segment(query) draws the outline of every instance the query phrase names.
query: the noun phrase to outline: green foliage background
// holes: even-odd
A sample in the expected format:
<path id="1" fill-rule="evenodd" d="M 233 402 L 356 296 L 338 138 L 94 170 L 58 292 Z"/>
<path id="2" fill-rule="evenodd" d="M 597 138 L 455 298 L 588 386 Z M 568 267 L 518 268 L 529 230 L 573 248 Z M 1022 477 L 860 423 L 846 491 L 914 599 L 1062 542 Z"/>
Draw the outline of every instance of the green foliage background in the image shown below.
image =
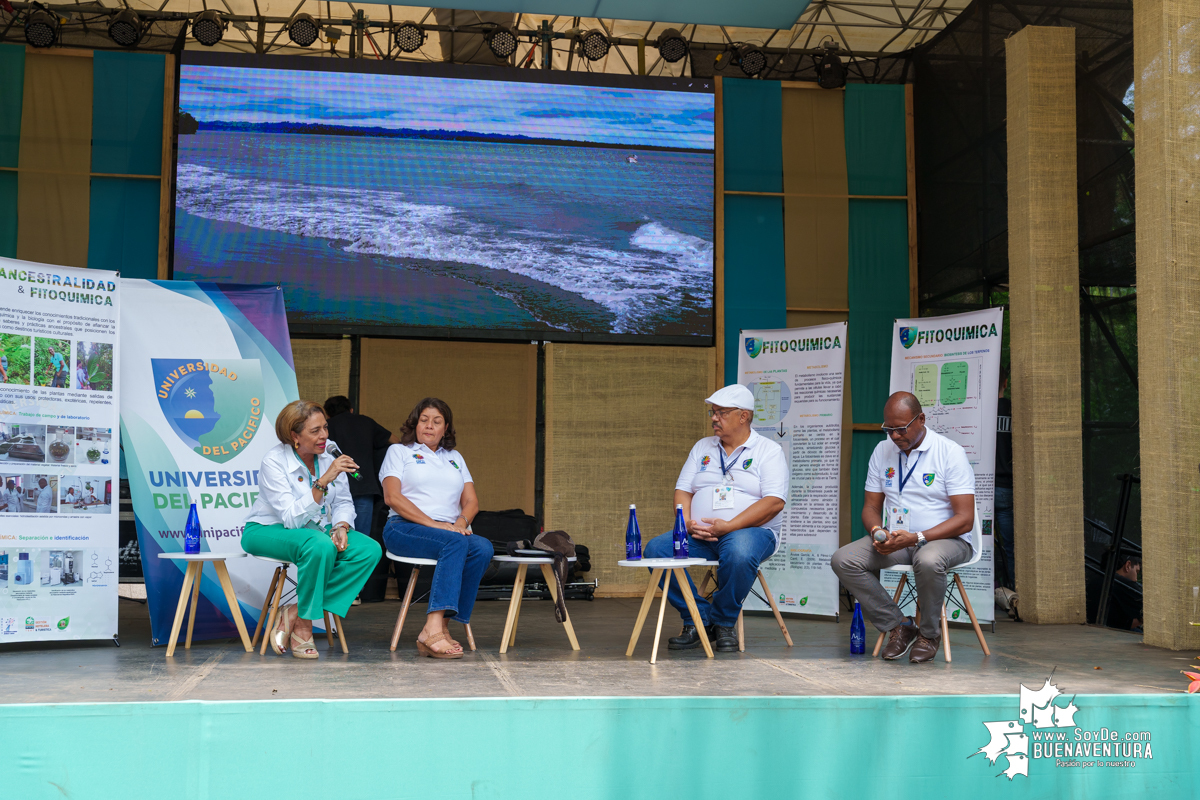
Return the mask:
<path id="1" fill-rule="evenodd" d="M 70 388 L 71 384 L 70 375 L 70 340 L 59 340 L 37 337 L 34 344 L 35 351 L 34 362 L 34 381 L 36 386 L 50 386 L 54 377 L 55 372 L 49 352 L 49 347 L 54 347 L 57 353 L 62 354 L 68 366 L 68 374 L 64 388 Z"/>
<path id="2" fill-rule="evenodd" d="M 29 385 L 30 379 L 30 336 L 17 334 L 0 334 L 0 354 L 8 357 L 8 383 Z"/>
<path id="3" fill-rule="evenodd" d="M 78 342 L 76 357 L 77 363 L 85 364 L 92 390 L 112 391 L 112 371 L 113 345 L 104 343 L 98 343 Z"/>

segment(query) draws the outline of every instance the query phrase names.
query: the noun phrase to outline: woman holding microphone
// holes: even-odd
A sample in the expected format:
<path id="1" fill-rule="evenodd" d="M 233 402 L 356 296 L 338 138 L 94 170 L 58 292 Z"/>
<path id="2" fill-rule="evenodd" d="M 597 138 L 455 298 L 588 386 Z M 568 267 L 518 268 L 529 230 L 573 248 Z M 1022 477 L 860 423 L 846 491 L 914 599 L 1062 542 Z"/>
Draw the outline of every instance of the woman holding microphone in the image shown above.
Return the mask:
<path id="1" fill-rule="evenodd" d="M 276 419 L 275 431 L 280 443 L 265 454 L 259 473 L 259 494 L 243 531 L 242 548 L 249 554 L 294 563 L 297 568 L 297 603 L 281 609 L 279 627 L 271 633 L 270 645 L 278 655 L 290 648 L 295 658 L 317 659 L 312 632 L 312 621 L 323 619 L 324 610 L 343 618 L 382 555 L 380 546 L 370 538 L 352 529 L 356 515 L 345 474 L 359 469 L 349 456 L 332 457 L 325 412 L 318 403 L 300 400 L 286 405 Z"/>

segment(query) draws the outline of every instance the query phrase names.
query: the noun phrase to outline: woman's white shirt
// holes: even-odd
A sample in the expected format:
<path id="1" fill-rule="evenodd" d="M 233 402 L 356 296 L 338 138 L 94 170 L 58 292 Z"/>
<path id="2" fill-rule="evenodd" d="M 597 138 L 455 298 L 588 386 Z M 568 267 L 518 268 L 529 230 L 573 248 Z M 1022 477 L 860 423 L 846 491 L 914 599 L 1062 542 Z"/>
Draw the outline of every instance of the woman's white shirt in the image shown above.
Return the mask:
<path id="1" fill-rule="evenodd" d="M 246 521 L 267 525 L 282 525 L 289 529 L 312 527 L 322 528 L 345 521 L 353 528 L 356 516 L 346 474 L 341 472 L 330 485 L 323 503 L 313 500 L 313 481 L 320 478 L 330 467 L 334 458 L 327 453 L 336 444 L 328 439 L 325 453 L 316 455 L 316 476 L 311 474 L 290 445 L 280 443 L 268 451 L 261 464 L 259 474 L 259 494 Z M 322 506 L 326 512 L 322 518 Z"/>
<path id="2" fill-rule="evenodd" d="M 386 477 L 395 477 L 401 482 L 401 494 L 434 521 L 454 523 L 461 512 L 461 497 L 466 483 L 473 483 L 473 479 L 461 454 L 456 450 L 447 450 L 441 447 L 435 452 L 422 443 L 415 442 L 409 445 L 397 444 L 390 446 L 383 462 L 379 476 L 381 484 Z M 397 513 L 393 508 L 388 515 L 396 517 Z"/>

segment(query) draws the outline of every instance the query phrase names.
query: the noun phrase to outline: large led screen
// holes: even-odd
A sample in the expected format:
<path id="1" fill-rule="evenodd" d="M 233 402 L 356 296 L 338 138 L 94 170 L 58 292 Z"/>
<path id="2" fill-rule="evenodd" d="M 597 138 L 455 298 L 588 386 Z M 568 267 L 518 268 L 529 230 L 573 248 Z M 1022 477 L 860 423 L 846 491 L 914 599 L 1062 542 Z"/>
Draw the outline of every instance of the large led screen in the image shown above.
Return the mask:
<path id="1" fill-rule="evenodd" d="M 256 59 L 253 66 L 193 62 L 181 66 L 173 271 L 176 279 L 282 285 L 293 329 L 328 330 L 386 329 L 415 334 L 711 344 L 713 333 L 713 241 L 714 95 L 698 82 L 676 88 L 642 78 L 645 88 L 511 79 L 514 70 L 470 68 L 434 75 L 314 69 L 307 59 Z"/>

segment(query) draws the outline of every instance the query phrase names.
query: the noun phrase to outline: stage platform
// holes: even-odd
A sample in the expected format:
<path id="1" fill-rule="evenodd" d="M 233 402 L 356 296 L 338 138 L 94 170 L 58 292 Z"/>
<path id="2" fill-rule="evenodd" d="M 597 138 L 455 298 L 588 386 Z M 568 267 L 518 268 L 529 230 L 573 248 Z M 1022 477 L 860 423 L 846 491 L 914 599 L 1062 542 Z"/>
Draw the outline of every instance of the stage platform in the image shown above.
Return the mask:
<path id="1" fill-rule="evenodd" d="M 772 616 L 747 617 L 745 653 L 660 652 L 657 665 L 648 664 L 653 629 L 645 630 L 633 658 L 624 654 L 640 600 L 604 599 L 569 604 L 582 650 L 573 652 L 549 602 L 525 601 L 516 647 L 498 654 L 506 602 L 480 602 L 473 625 L 479 649 L 456 662 L 418 658 L 413 644 L 424 607 L 416 606 L 397 653 L 387 650 L 398 601 L 355 607 L 347 619 L 348 656 L 318 640 L 318 662 L 246 652 L 232 640 L 198 642 L 167 660 L 164 647 L 152 648 L 145 605 L 120 602 L 121 648 L 105 643 L 0 648 L 0 765 L 7 797 L 83 800 L 175 796 L 198 799 L 331 794 L 342 800 L 406 798 L 761 798 L 961 797 L 984 798 L 1195 798 L 1200 791 L 1193 755 L 1200 743 L 1200 698 L 1182 693 L 1190 655 L 1147 647 L 1133 634 L 1091 627 L 997 623 L 985 659 L 970 628 L 952 631 L 953 661 L 914 665 L 849 654 L 849 622 L 788 619 L 795 647 L 787 648 Z M 1021 686 L 1041 691 L 1049 677 L 1063 694 L 1022 705 Z M 672 613 L 663 634 L 676 634 L 680 620 Z"/>
<path id="2" fill-rule="evenodd" d="M 795 647 L 787 647 L 772 616 L 746 615 L 746 652 L 717 654 L 710 661 L 700 649 L 668 652 L 664 639 L 680 632 L 680 618 L 668 607 L 657 664 L 649 664 L 657 602 L 632 658 L 624 656 L 641 598 L 571 602 L 569 608 L 581 648 L 574 653 L 548 601 L 524 600 L 516 645 L 504 655 L 498 654 L 507 601 L 480 601 L 473 624 L 478 650 L 457 661 L 441 662 L 418 656 L 414 644 L 426 606 L 413 605 L 397 652 L 387 649 L 400 603 L 388 601 L 354 607 L 345 623 L 350 654 L 329 650 L 324 637 L 317 637 L 318 663 L 245 652 L 236 640 L 201 641 L 167 659 L 164 647 L 151 648 L 147 606 L 126 600 L 120 601 L 120 648 L 108 643 L 2 648 L 7 703 L 108 702 L 125 701 L 494 697 L 810 695 L 853 696 L 931 694 L 1013 694 L 1022 683 L 1034 688 L 1051 675 L 1069 693 L 1114 694 L 1181 692 L 1187 685 L 1179 670 L 1191 663 L 1188 655 L 1146 646 L 1139 635 L 1084 625 L 1043 626 L 997 620 L 995 633 L 984 627 L 992 655 L 985 658 L 970 628 L 951 630 L 952 663 L 946 664 L 941 651 L 934 662 L 918 665 L 869 657 L 875 631 L 868 626 L 868 655 L 849 655 L 849 621 L 787 619 Z M 462 627 L 452 623 L 452 634 L 466 645 Z"/>

